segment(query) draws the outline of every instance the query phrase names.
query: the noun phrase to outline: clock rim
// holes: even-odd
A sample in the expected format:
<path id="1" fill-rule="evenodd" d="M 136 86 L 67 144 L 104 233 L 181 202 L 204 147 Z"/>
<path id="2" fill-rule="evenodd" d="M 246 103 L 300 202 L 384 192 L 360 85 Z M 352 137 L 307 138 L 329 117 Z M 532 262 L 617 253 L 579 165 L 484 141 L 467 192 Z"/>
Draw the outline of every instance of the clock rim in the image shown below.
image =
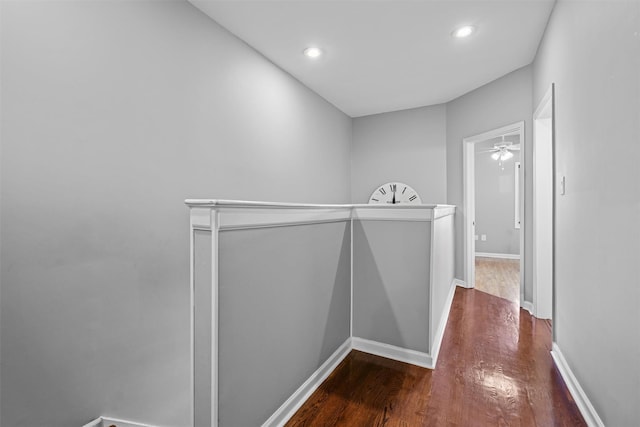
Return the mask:
<path id="1" fill-rule="evenodd" d="M 395 184 L 399 186 L 401 185 L 405 186 L 409 189 L 414 192 L 417 197 L 417 202 L 413 202 L 397 203 L 398 204 L 422 204 L 422 200 L 421 197 L 415 189 L 410 185 L 403 182 L 397 181 L 389 181 L 377 186 L 373 191 L 369 197 L 368 204 L 379 204 L 381 203 L 372 202 L 371 200 L 378 190 L 383 187 L 390 184 Z"/>

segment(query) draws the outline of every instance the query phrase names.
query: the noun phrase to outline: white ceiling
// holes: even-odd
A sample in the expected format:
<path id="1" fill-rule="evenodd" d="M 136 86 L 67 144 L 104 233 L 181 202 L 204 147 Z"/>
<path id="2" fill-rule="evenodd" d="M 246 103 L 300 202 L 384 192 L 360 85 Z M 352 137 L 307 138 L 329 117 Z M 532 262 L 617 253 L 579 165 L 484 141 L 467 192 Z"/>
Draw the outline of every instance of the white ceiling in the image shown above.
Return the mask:
<path id="1" fill-rule="evenodd" d="M 495 79 L 532 62 L 555 0 L 314 0 L 188 0 L 206 14 L 344 112 L 353 117 L 447 102 Z M 453 39 L 450 32 L 463 23 L 477 26 L 477 32 L 467 39 Z M 310 45 L 321 47 L 325 53 L 320 59 L 312 60 L 301 54 Z"/>

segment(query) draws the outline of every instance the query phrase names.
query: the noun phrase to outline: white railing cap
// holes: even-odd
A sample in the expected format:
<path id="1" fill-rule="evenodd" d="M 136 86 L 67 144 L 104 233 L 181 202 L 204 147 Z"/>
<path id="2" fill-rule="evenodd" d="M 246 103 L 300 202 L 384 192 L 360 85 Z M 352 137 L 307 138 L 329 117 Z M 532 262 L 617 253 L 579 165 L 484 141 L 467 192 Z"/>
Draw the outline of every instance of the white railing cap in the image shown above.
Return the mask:
<path id="1" fill-rule="evenodd" d="M 217 199 L 186 199 L 185 202 L 189 207 L 194 208 L 210 207 L 214 208 L 278 208 L 283 209 L 290 208 L 313 209 L 340 209 L 363 208 L 388 209 L 393 208 L 426 209 L 455 208 L 455 205 L 437 204 L 315 204 L 295 203 L 233 200 Z"/>

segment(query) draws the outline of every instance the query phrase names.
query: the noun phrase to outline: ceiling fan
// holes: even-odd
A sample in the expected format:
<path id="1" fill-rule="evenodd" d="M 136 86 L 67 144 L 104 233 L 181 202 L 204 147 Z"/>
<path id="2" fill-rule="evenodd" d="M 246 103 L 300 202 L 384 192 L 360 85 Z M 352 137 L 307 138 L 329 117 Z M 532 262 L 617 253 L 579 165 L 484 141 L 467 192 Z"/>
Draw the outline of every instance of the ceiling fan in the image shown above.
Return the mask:
<path id="1" fill-rule="evenodd" d="M 494 144 L 494 147 L 487 149 L 478 151 L 478 154 L 483 153 L 491 153 L 491 159 L 500 161 L 499 162 L 500 167 L 503 161 L 510 159 L 514 156 L 513 151 L 518 151 L 521 149 L 520 144 L 514 144 L 509 141 L 505 141 L 504 136 L 502 136 L 502 141 Z"/>

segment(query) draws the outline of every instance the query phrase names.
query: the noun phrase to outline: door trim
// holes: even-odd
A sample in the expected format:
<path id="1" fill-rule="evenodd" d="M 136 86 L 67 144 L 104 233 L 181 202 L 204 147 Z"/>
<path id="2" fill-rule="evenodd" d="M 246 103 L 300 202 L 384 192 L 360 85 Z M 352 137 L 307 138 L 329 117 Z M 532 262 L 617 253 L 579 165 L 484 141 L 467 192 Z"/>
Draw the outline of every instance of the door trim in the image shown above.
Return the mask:
<path id="1" fill-rule="evenodd" d="M 555 317 L 553 300 L 554 266 L 554 234 L 555 184 L 554 148 L 555 144 L 554 115 L 554 85 L 552 84 L 541 100 L 533 115 L 533 190 L 532 245 L 533 299 L 534 315 L 539 318 L 549 319 Z"/>

